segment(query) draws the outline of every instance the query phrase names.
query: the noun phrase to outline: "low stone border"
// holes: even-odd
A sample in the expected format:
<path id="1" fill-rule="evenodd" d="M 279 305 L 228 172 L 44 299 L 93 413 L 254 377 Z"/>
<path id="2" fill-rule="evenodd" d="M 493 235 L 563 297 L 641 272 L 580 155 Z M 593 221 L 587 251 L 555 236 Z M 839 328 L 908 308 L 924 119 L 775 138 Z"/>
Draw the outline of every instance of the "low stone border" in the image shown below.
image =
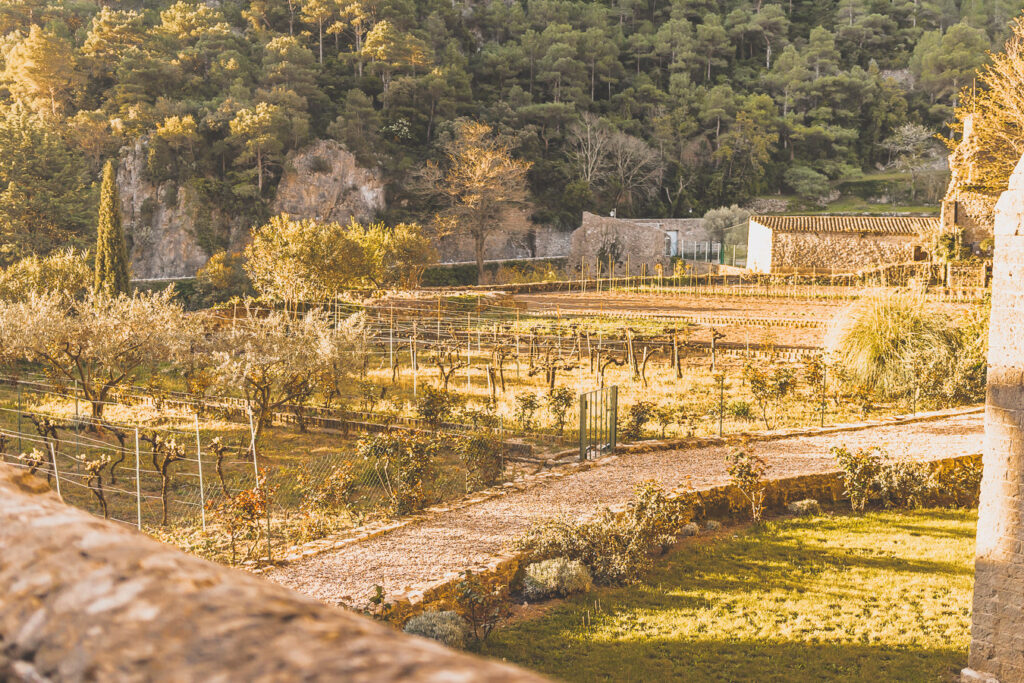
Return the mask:
<path id="1" fill-rule="evenodd" d="M 679 450 L 753 442 L 772 441 L 789 438 L 855 431 L 876 427 L 940 420 L 946 418 L 984 412 L 984 406 L 921 413 L 910 416 L 899 416 L 833 426 L 744 433 L 720 437 L 699 437 L 670 440 L 650 440 L 619 446 L 615 454 L 591 461 L 564 461 L 567 457 L 578 458 L 578 450 L 574 449 L 555 454 L 553 465 L 557 468 L 523 476 L 498 486 L 478 491 L 446 504 L 436 505 L 397 520 L 387 520 L 369 524 L 290 548 L 284 552 L 282 563 L 287 564 L 346 547 L 435 517 L 442 514 L 461 509 L 586 470 L 615 463 L 623 454 L 645 453 L 663 450 Z M 556 463 L 560 457 L 565 464 Z M 258 574 L 263 569 L 252 569 Z"/>
<path id="2" fill-rule="evenodd" d="M 837 470 L 832 472 L 793 476 L 769 481 L 766 487 L 765 512 L 785 512 L 789 502 L 810 498 L 834 505 L 845 499 L 841 473 Z M 449 610 L 457 607 L 457 586 L 462 578 L 462 572 L 450 572 L 441 578 L 392 596 L 391 606 L 385 620 L 399 626 L 412 617 L 427 610 Z M 724 484 L 696 490 L 683 486 L 670 490 L 668 496 L 675 499 L 687 498 L 701 519 L 734 519 L 738 510 L 748 511 L 749 502 L 732 484 Z M 492 557 L 489 561 L 465 567 L 462 571 L 470 570 L 480 578 L 493 590 L 508 591 L 526 557 L 524 553 L 506 552 Z M 933 470 L 941 470 L 969 462 L 981 466 L 981 453 L 928 461 Z M 622 504 L 606 508 L 617 514 L 624 513 L 628 505 Z"/>

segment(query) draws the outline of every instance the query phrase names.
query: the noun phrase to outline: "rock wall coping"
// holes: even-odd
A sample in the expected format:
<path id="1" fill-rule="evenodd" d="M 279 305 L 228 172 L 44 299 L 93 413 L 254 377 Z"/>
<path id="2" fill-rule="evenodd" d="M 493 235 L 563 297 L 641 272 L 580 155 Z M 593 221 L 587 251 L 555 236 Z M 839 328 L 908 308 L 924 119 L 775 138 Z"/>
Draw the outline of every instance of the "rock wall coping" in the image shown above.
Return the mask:
<path id="1" fill-rule="evenodd" d="M 438 644 L 403 634 L 360 615 L 329 607 L 260 578 L 196 558 L 125 527 L 62 504 L 43 480 L 0 464 L 0 680 L 249 681 L 339 680 L 356 681 L 539 681 L 544 679 L 522 670 L 452 651 Z"/>

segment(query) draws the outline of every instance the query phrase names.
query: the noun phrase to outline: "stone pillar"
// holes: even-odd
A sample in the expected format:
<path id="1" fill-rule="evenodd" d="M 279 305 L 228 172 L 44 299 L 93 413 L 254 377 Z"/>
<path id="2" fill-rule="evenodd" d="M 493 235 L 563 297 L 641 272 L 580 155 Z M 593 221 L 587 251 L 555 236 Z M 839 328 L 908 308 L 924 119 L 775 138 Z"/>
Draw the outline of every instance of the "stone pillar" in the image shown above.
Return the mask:
<path id="1" fill-rule="evenodd" d="M 987 401 L 985 423 L 984 467 L 977 534 L 972 633 L 968 666 L 962 673 L 962 682 L 1024 681 L 1024 162 L 1023 158 L 1011 177 L 1008 188 L 999 199 L 996 210 L 991 323 L 989 340 Z"/>

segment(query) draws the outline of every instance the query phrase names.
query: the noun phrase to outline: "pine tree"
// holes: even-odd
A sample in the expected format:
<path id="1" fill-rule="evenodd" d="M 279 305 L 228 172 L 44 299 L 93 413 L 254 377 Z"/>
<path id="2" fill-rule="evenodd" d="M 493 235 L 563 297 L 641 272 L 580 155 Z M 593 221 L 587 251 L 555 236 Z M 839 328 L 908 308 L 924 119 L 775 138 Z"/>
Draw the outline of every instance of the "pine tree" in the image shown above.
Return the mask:
<path id="1" fill-rule="evenodd" d="M 94 290 L 114 296 L 121 293 L 127 293 L 129 288 L 129 271 L 127 250 L 121 224 L 116 177 L 116 171 L 113 161 L 108 161 L 104 168 L 100 197 L 96 252 Z"/>

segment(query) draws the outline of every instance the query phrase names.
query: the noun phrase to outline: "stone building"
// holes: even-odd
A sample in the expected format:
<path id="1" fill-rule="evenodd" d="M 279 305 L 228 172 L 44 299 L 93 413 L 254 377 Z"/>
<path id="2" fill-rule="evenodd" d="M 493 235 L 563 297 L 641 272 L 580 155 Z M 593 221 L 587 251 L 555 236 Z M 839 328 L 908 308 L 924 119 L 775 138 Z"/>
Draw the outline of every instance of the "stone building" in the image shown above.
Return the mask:
<path id="1" fill-rule="evenodd" d="M 973 116 L 969 115 L 964 119 L 961 140 L 948 159 L 951 172 L 949 185 L 941 206 L 941 225 L 943 232 L 960 231 L 963 244 L 969 246 L 976 252 L 988 251 L 993 237 L 994 212 L 997 196 L 979 191 L 979 178 L 974 160 L 979 150 L 974 136 Z"/>
<path id="2" fill-rule="evenodd" d="M 918 257 L 922 235 L 937 229 L 939 219 L 926 217 L 799 216 L 762 216 L 751 216 L 749 223 L 747 267 L 757 272 L 768 273 L 809 272 L 851 272 L 886 264 L 911 262 Z"/>
<path id="3" fill-rule="evenodd" d="M 486 237 L 484 247 L 484 258 L 488 261 L 539 258 L 563 258 L 568 256 L 571 232 L 551 225 L 532 223 L 529 207 L 510 207 L 504 211 L 499 223 L 500 229 L 491 231 Z M 463 234 L 452 234 L 439 237 L 437 246 L 440 263 L 466 263 L 475 261 L 474 239 L 470 236 Z"/>
<path id="4" fill-rule="evenodd" d="M 577 273 L 583 263 L 591 275 L 595 272 L 596 264 L 600 261 L 602 274 L 607 274 L 610 261 L 615 275 L 633 274 L 654 274 L 659 265 L 668 271 L 673 258 L 681 255 L 685 249 L 691 249 L 690 244 L 706 245 L 710 238 L 704 227 L 703 219 L 677 219 L 643 218 L 623 219 L 584 212 L 581 227 L 572 233 L 569 254 L 569 267 Z"/>

